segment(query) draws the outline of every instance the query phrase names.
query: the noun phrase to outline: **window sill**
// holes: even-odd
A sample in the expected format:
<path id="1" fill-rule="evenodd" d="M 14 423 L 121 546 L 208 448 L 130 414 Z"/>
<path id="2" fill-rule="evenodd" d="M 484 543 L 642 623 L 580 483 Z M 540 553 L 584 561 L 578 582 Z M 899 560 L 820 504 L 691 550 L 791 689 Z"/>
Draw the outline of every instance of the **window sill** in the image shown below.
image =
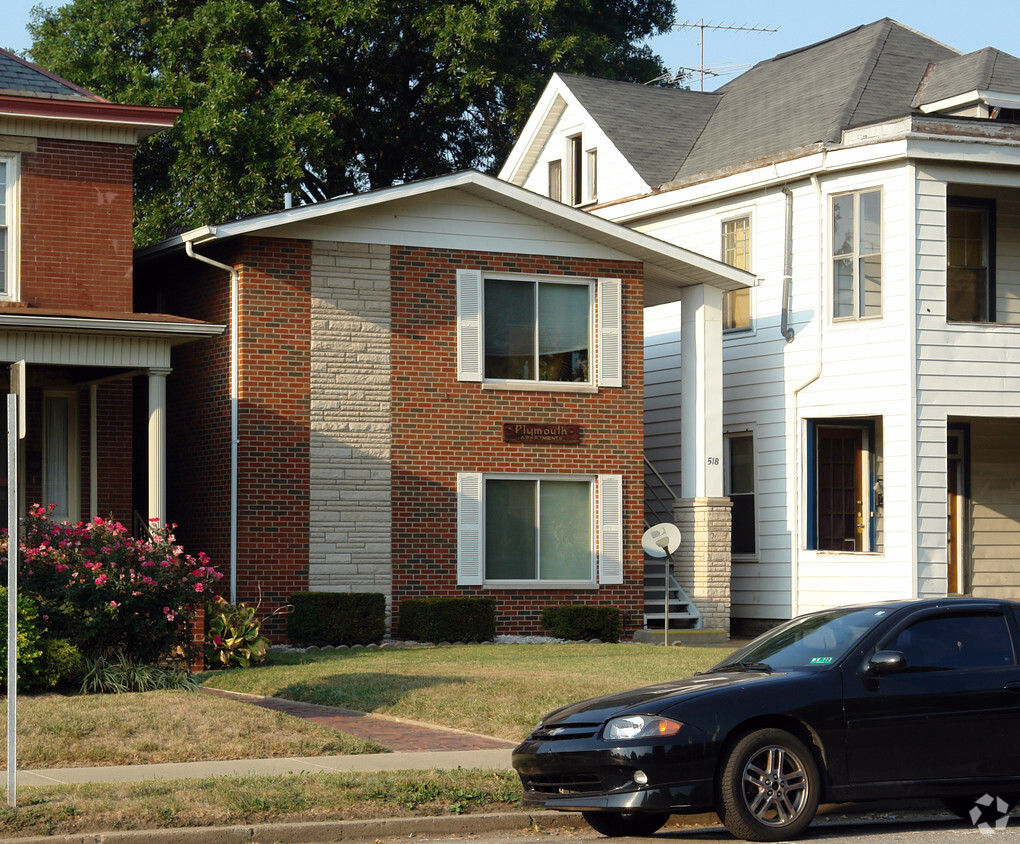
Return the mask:
<path id="1" fill-rule="evenodd" d="M 565 393 L 598 394 L 598 387 L 594 385 L 575 382 L 539 382 L 517 381 L 500 382 L 482 381 L 482 391 L 524 391 Z"/>
<path id="2" fill-rule="evenodd" d="M 502 590 L 568 590 L 572 591 L 585 590 L 595 590 L 599 588 L 597 583 L 590 581 L 535 581 L 531 580 L 517 581 L 494 581 L 486 580 L 483 584 L 483 589 Z"/>

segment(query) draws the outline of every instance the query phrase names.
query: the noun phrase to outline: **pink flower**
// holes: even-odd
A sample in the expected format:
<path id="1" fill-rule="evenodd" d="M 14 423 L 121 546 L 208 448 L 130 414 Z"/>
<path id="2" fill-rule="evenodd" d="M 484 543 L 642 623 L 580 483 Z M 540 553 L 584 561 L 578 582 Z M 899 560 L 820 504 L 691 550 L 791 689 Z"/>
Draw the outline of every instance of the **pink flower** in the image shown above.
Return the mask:
<path id="1" fill-rule="evenodd" d="M 97 586 L 101 586 L 105 583 L 107 579 L 107 575 L 102 574 L 95 578 L 95 583 Z"/>
<path id="2" fill-rule="evenodd" d="M 109 607 L 113 608 L 117 608 L 119 606 L 118 602 L 114 601 L 110 601 Z"/>
<path id="3" fill-rule="evenodd" d="M 201 582 L 197 582 L 194 586 L 195 592 L 200 593 L 204 591 L 204 588 L 202 583 Z"/>

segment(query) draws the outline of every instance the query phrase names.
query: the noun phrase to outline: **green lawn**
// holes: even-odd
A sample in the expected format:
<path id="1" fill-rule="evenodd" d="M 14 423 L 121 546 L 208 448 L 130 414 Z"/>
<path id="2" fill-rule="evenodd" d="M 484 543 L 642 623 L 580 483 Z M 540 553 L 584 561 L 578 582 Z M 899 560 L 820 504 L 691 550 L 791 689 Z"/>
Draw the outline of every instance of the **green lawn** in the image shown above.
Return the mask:
<path id="1" fill-rule="evenodd" d="M 255 669 L 203 674 L 205 686 L 385 714 L 515 740 L 523 738 L 543 714 L 570 702 L 628 688 L 688 676 L 719 661 L 729 650 L 725 648 L 658 647 L 632 644 L 543 644 L 535 645 L 489 645 L 412 648 L 361 649 L 302 654 L 271 654 L 268 663 Z"/>

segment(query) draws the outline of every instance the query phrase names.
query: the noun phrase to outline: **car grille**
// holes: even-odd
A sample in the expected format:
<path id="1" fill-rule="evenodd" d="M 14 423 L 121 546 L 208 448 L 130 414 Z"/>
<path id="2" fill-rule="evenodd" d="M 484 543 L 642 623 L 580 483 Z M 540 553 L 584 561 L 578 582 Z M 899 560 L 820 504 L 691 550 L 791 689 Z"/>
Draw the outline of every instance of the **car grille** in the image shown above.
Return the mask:
<path id="1" fill-rule="evenodd" d="M 553 725 L 537 727 L 531 734 L 528 740 L 543 741 L 558 741 L 584 739 L 596 737 L 602 724 L 571 724 L 569 725 Z"/>
<path id="2" fill-rule="evenodd" d="M 546 794 L 562 794 L 598 792 L 604 790 L 600 779 L 597 775 L 589 774 L 564 774 L 560 775 L 522 775 L 522 783 L 525 791 L 529 791 Z"/>

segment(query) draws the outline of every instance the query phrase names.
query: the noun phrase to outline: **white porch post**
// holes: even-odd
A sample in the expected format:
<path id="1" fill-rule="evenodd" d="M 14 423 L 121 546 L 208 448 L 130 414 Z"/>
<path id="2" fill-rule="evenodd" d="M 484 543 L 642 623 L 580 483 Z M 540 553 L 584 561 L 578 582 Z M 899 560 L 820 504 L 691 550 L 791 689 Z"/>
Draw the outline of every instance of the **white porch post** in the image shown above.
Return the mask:
<path id="1" fill-rule="evenodd" d="M 674 517 L 682 535 L 681 549 L 674 555 L 677 579 L 701 612 L 704 628 L 728 631 L 730 622 L 731 526 L 731 502 L 724 494 L 723 477 L 722 290 L 706 285 L 683 288 L 681 295 L 681 496 L 676 505 Z"/>
<path id="2" fill-rule="evenodd" d="M 722 333 L 722 290 L 706 285 L 698 285 L 681 290 L 681 451 L 682 467 L 681 498 L 686 499 L 723 496 Z"/>
<path id="3" fill-rule="evenodd" d="M 166 508 L 166 378 L 172 371 L 168 368 L 154 368 L 148 370 L 148 390 L 149 404 L 148 427 L 148 519 L 157 519 L 160 526 L 164 525 L 167 517 Z"/>

